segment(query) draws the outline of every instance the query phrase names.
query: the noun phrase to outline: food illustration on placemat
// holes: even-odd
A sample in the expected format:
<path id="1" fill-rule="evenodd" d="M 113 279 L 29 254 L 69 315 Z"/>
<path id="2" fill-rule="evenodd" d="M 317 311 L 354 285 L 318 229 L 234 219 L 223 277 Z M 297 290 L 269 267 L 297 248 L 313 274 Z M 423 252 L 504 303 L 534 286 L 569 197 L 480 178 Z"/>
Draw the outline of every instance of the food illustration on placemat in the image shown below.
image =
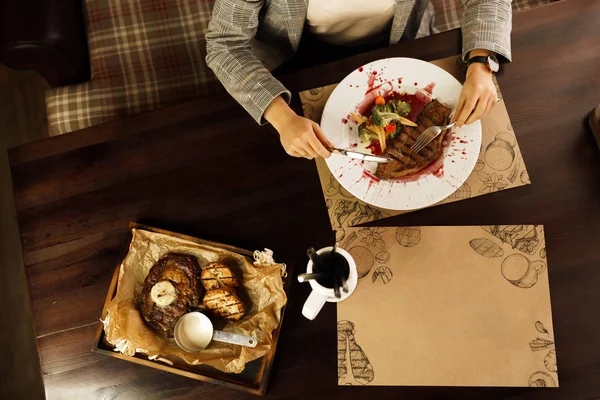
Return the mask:
<path id="1" fill-rule="evenodd" d="M 501 270 L 503 277 L 512 284 L 520 288 L 531 288 L 537 283 L 539 274 L 545 271 L 546 265 L 544 262 L 539 260 L 532 262 L 525 256 L 519 253 L 515 253 L 507 257 L 502 263 Z"/>
<path id="2" fill-rule="evenodd" d="M 374 283 L 378 283 L 387 284 L 391 281 L 393 277 L 393 273 L 391 269 L 385 266 L 381 266 L 377 268 L 376 268 L 372 276 L 372 282 Z"/>
<path id="3" fill-rule="evenodd" d="M 337 325 L 338 381 L 339 385 L 354 385 L 358 384 L 363 385 L 367 384 L 373 380 L 375 375 L 374 371 L 369 359 L 355 339 L 355 324 L 349 321 L 339 321 Z"/>
<path id="4" fill-rule="evenodd" d="M 551 340 L 543 338 L 538 337 L 530 342 L 529 345 L 532 351 L 541 351 L 550 349 L 554 347 L 554 342 Z"/>
<path id="5" fill-rule="evenodd" d="M 450 202 L 468 199 L 469 198 L 471 197 L 471 188 L 467 182 L 465 182 L 453 193 L 449 196 L 448 195 L 447 201 Z"/>
<path id="6" fill-rule="evenodd" d="M 536 321 L 535 326 L 535 327 L 538 332 L 549 336 L 549 333 L 547 329 L 546 329 L 541 321 Z"/>
<path id="7" fill-rule="evenodd" d="M 540 242 L 537 225 L 489 225 L 487 226 L 483 226 L 483 229 L 500 239 L 504 243 L 508 243 L 513 248 L 521 251 L 527 254 L 533 254 L 539 245 Z"/>
<path id="8" fill-rule="evenodd" d="M 543 239 L 538 225 L 489 225 L 481 227 L 487 232 L 492 234 L 494 240 L 500 239 L 500 243 L 496 243 L 488 238 L 475 238 L 469 241 L 470 247 L 477 253 L 484 257 L 491 258 L 499 258 L 504 257 L 505 252 L 501 245 L 503 243 L 510 245 L 514 249 L 519 250 L 529 255 L 533 255 L 536 251 Z M 522 288 L 531 288 L 537 283 L 539 275 L 545 271 L 546 265 L 544 261 L 540 260 L 531 261 L 527 256 L 519 253 L 513 253 L 504 258 L 501 265 L 501 274 L 508 282 L 517 287 Z M 540 258 L 545 258 L 545 248 L 543 252 L 539 252 Z"/>
<path id="9" fill-rule="evenodd" d="M 530 184 L 531 182 L 528 172 L 525 170 L 526 171 L 522 171 L 520 175 L 520 180 L 522 184 Z"/>
<path id="10" fill-rule="evenodd" d="M 495 140 L 493 141 L 487 146 L 485 154 L 485 159 L 488 166 L 495 170 L 502 171 L 508 170 L 515 160 L 516 155 L 514 148 L 516 145 L 516 140 L 513 135 L 505 132 L 500 132 L 495 136 Z"/>
<path id="11" fill-rule="evenodd" d="M 552 372 L 557 372 L 557 367 L 556 352 L 553 348 L 553 350 L 550 350 L 544 358 L 544 364 L 547 369 Z"/>
<path id="12" fill-rule="evenodd" d="M 376 261 L 381 264 L 383 264 L 387 263 L 390 259 L 390 253 L 386 251 L 379 251 L 375 256 Z"/>
<path id="13" fill-rule="evenodd" d="M 472 249 L 482 256 L 490 258 L 502 257 L 504 255 L 504 251 L 501 247 L 490 240 L 485 238 L 477 238 L 470 241 L 469 243 Z"/>
<path id="14" fill-rule="evenodd" d="M 353 230 L 349 236 L 343 240 L 342 247 L 346 248 L 355 261 L 357 268 L 358 279 L 363 278 L 369 274 L 375 263 L 384 264 L 389 260 L 390 256 L 389 252 L 385 251 L 386 245 L 383 236 L 387 233 L 387 229 L 376 227 L 370 228 L 363 228 L 357 231 Z M 354 244 L 355 241 L 360 238 L 360 244 Z M 338 244 L 342 241 L 337 240 Z"/>
<path id="15" fill-rule="evenodd" d="M 349 239 L 337 244 L 342 248 L 349 248 L 357 260 L 366 260 L 369 267 L 366 278 L 360 281 L 351 298 L 337 304 L 338 332 L 338 376 L 340 386 L 348 382 L 349 368 L 346 339 L 348 332 L 359 332 L 360 350 L 368 356 L 368 363 L 376 373 L 367 385 L 438 386 L 522 386 L 550 387 L 558 385 L 555 342 L 552 333 L 552 319 L 546 261 L 541 259 L 536 250 L 534 254 L 523 253 L 512 246 L 527 249 L 526 240 L 535 236 L 541 245 L 544 241 L 543 226 L 519 225 L 512 228 L 503 225 L 491 230 L 489 226 L 377 227 L 379 235 L 367 234 L 359 227 L 346 227 Z M 385 244 L 384 251 L 374 247 L 375 239 Z"/>
<path id="16" fill-rule="evenodd" d="M 389 213 L 385 211 L 377 209 L 369 205 L 360 203 L 356 201 L 341 199 L 336 201 L 335 205 L 332 212 L 334 224 L 336 228 L 336 240 L 341 242 L 345 237 L 345 231 L 342 226 L 351 226 L 378 219 L 389 217 Z"/>
<path id="17" fill-rule="evenodd" d="M 371 251 L 367 247 L 358 245 L 351 248 L 348 251 L 355 261 L 357 266 L 358 280 L 368 275 L 375 263 L 375 259 Z"/>
<path id="18" fill-rule="evenodd" d="M 346 225 L 346 222 L 351 226 L 357 225 L 366 222 L 370 221 L 374 218 L 380 219 L 389 216 L 389 213 L 376 209 L 368 205 L 364 205 L 350 200 L 342 200 L 337 203 L 335 210 L 336 217 L 340 226 Z"/>
<path id="19" fill-rule="evenodd" d="M 548 373 L 544 371 L 537 371 L 531 375 L 529 379 L 528 386 L 533 387 L 557 387 L 555 379 Z"/>
<path id="20" fill-rule="evenodd" d="M 361 242 L 365 244 L 370 247 L 374 247 L 381 250 L 385 250 L 385 243 L 383 239 L 383 234 L 384 236 L 388 229 L 376 227 L 370 228 L 363 228 L 358 231 L 358 234 L 361 239 Z"/>
<path id="21" fill-rule="evenodd" d="M 476 175 L 481 181 L 483 185 L 481 186 L 480 191 L 482 193 L 491 193 L 499 191 L 507 187 L 509 184 L 504 178 L 503 174 L 497 174 L 496 172 L 490 173 L 481 172 Z"/>
<path id="22" fill-rule="evenodd" d="M 413 247 L 420 243 L 421 237 L 421 231 L 420 227 L 416 226 L 414 227 L 398 227 L 396 231 L 396 240 L 399 245 L 406 247 Z"/>
<path id="23" fill-rule="evenodd" d="M 344 197 L 350 198 L 353 196 L 352 195 L 348 193 L 345 189 L 343 189 L 337 180 L 332 176 L 331 175 L 329 182 L 325 188 L 324 191 L 327 196 L 334 196 L 339 194 Z"/>
<path id="24" fill-rule="evenodd" d="M 555 345 L 554 341 L 552 340 L 537 336 L 536 338 L 530 341 L 529 345 L 532 352 L 547 351 L 543 359 L 543 364 L 547 370 L 552 373 L 557 373 L 557 363 Z M 556 386 L 556 380 L 550 374 L 546 373 L 541 374 L 538 370 L 534 375 L 533 379 L 530 379 L 529 386 L 547 387 L 552 386 Z M 541 321 L 535 321 L 535 329 L 541 334 L 550 338 L 550 333 Z"/>

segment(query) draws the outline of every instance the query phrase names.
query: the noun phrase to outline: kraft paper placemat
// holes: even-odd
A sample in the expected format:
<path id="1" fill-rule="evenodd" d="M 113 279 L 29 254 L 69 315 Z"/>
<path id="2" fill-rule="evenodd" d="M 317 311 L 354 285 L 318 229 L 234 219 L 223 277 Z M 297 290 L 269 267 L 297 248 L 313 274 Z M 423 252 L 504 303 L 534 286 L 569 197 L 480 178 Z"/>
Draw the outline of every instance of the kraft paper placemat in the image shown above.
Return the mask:
<path id="1" fill-rule="evenodd" d="M 357 263 L 359 279 L 355 292 L 346 300 L 337 304 L 338 366 L 338 385 L 490 386 L 516 386 L 557 387 L 558 381 L 543 227 L 534 225 L 494 225 L 488 226 L 434 227 L 393 227 L 347 228 L 348 237 L 339 244 L 350 253 Z"/>
<path id="2" fill-rule="evenodd" d="M 486 117 L 482 119 L 482 149 L 474 170 L 465 183 L 454 193 L 438 204 L 442 204 L 466 199 L 485 194 L 530 184 L 530 180 L 499 88 L 496 84 L 500 100 Z M 332 226 L 337 233 L 338 241 L 343 239 L 346 227 L 405 213 L 406 211 L 388 210 L 372 206 L 358 199 L 344 189 L 331 173 L 324 160 L 319 158 L 316 162 Z M 301 92 L 300 96 L 305 117 L 320 123 L 322 112 L 327 100 L 337 84 Z M 456 56 L 431 62 L 445 70 L 462 82 L 464 78 L 456 63 Z"/>

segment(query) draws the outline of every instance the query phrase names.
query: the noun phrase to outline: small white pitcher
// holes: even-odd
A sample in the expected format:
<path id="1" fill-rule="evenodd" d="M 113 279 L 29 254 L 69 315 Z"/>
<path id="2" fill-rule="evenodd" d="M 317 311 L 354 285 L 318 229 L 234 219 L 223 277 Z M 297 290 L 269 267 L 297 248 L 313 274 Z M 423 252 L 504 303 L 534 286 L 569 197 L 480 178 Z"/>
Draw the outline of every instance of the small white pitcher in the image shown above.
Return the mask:
<path id="1" fill-rule="evenodd" d="M 335 298 L 334 289 L 325 287 L 321 285 L 314 279 L 309 281 L 312 291 L 305 303 L 303 307 L 302 313 L 307 319 L 312 320 L 316 317 L 326 302 L 339 302 L 344 300 L 350 296 L 356 288 L 358 279 L 356 265 L 354 260 L 348 252 L 338 247 L 335 251 L 347 260 L 349 267 L 349 275 L 347 279 L 348 292 L 346 293 L 341 289 L 341 298 Z M 327 253 L 332 251 L 333 247 L 329 246 L 318 250 L 317 254 Z M 307 265 L 307 273 L 313 273 L 313 262 L 310 260 Z"/>

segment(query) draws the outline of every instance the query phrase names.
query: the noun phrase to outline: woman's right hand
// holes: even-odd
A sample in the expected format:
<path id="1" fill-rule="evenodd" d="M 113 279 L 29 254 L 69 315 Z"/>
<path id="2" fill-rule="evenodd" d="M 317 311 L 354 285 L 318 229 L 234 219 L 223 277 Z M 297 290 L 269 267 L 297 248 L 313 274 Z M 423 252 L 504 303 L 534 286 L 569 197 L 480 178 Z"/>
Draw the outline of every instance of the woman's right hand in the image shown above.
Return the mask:
<path id="1" fill-rule="evenodd" d="M 329 157 L 331 153 L 327 150 L 325 146 L 332 147 L 334 146 L 328 141 L 317 123 L 306 118 L 297 115 L 281 97 L 277 97 L 269 106 L 264 114 L 265 119 L 271 123 L 275 129 L 279 132 L 282 145 L 288 154 L 295 157 L 303 157 L 308 159 L 312 159 L 320 156 L 325 158 Z"/>

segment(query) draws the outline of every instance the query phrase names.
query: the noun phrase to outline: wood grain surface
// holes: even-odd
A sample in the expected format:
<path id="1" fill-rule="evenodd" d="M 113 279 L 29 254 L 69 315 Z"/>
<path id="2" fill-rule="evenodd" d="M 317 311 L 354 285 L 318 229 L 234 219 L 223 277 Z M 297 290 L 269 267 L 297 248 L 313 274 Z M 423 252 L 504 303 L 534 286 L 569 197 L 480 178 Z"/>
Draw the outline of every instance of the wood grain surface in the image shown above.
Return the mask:
<path id="1" fill-rule="evenodd" d="M 272 248 L 280 261 L 304 265 L 306 247 L 331 245 L 334 241 L 314 164 L 286 156 L 273 130 L 257 126 L 233 100 L 223 94 L 152 112 L 13 149 L 9 152 L 26 272 L 48 398 L 247 398 L 246 394 L 168 374 L 89 352 L 114 267 L 126 252 L 129 220 L 249 249 Z M 533 185 L 411 213 L 375 223 L 389 225 L 463 225 L 537 223 L 545 225 L 560 384 L 559 390 L 499 388 L 337 387 L 335 307 L 328 304 L 312 323 L 301 316 L 301 306 L 308 294 L 308 285 L 294 284 L 266 398 L 438 398 L 587 399 L 600 397 L 600 224 L 600 154 L 584 118 L 600 101 L 600 1 L 569 0 L 514 15 L 513 48 L 514 63 L 505 67 L 498 79 Z M 336 82 L 360 65 L 383 57 L 406 56 L 431 60 L 460 53 L 460 32 L 453 31 L 283 76 L 282 80 L 294 92 Z"/>
<path id="2" fill-rule="evenodd" d="M 0 305 L 0 319 L 2 327 L 0 333 L 0 399 L 12 399 L 25 398 L 29 400 L 43 399 L 44 392 L 38 359 L 37 344 L 34 337 L 31 309 L 23 267 L 22 254 L 13 195 L 8 156 L 6 149 L 48 136 L 47 129 L 44 93 L 49 87 L 42 77 L 32 72 L 13 71 L 0 63 Z"/>

